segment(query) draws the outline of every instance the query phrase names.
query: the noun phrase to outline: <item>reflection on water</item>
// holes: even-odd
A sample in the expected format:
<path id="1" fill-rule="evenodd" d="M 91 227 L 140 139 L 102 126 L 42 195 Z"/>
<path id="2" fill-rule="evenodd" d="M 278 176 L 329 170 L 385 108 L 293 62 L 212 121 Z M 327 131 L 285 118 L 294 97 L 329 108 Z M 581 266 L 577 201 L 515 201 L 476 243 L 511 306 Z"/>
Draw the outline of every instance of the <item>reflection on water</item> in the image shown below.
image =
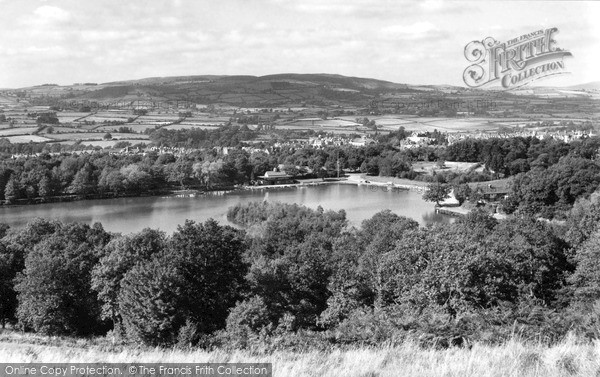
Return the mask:
<path id="1" fill-rule="evenodd" d="M 158 228 L 170 233 L 187 219 L 202 222 L 211 217 L 223 223 L 227 223 L 226 216 L 227 209 L 235 204 L 266 200 L 301 204 L 315 209 L 319 205 L 326 209 L 338 210 L 344 209 L 351 224 L 357 226 L 364 220 L 369 218 L 381 210 L 388 209 L 399 215 L 412 218 L 423 225 L 431 223 L 448 223 L 454 221 L 451 217 L 435 213 L 433 204 L 423 201 L 420 193 L 411 191 L 386 191 L 366 186 L 358 186 L 347 184 L 332 184 L 302 188 L 252 190 L 187 197 L 150 197 L 109 199 L 0 208 L 0 222 L 8 223 L 12 227 L 19 227 L 36 217 L 52 218 L 67 222 L 75 221 L 91 223 L 101 222 L 108 231 L 127 233 L 135 232 L 147 227 Z"/>

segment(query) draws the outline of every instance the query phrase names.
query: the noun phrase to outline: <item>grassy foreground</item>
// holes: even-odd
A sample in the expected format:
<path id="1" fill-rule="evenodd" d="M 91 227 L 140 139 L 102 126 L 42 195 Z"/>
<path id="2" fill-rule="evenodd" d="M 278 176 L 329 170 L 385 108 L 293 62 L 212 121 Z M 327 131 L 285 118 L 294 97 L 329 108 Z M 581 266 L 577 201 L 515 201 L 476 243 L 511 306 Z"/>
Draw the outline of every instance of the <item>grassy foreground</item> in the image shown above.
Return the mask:
<path id="1" fill-rule="evenodd" d="M 470 349 L 454 348 L 443 350 L 423 349 L 410 342 L 397 347 L 359 348 L 346 350 L 314 351 L 299 353 L 280 351 L 271 354 L 253 355 L 244 351 L 227 352 L 221 351 L 146 349 L 131 347 L 107 347 L 106 341 L 97 341 L 42 337 L 33 335 L 23 335 L 12 332 L 4 332 L 0 337 L 0 362 L 196 362 L 272 362 L 274 376 L 358 376 L 362 377 L 389 376 L 455 376 L 459 377 L 510 376 L 600 376 L 600 341 L 591 343 L 578 342 L 573 336 L 554 346 L 547 346 L 511 341 L 499 346 L 476 344 Z"/>

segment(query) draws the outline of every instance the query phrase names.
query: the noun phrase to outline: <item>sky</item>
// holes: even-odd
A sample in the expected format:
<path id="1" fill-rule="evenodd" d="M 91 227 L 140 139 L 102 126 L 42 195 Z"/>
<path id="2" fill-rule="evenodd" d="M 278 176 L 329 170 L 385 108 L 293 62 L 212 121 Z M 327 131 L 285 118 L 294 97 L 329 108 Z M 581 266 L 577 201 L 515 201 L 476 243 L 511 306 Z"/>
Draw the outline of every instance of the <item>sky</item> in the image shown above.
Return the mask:
<path id="1" fill-rule="evenodd" d="M 48 83 L 63 85 L 85 82 L 105 82 L 151 77 L 189 75 L 264 75 L 282 73 L 327 73 L 373 78 L 408 84 L 463 85 L 462 74 L 469 63 L 464 56 L 464 48 L 469 42 L 490 37 L 504 41 L 544 28 L 557 27 L 556 44 L 574 55 L 565 61 L 569 74 L 547 79 L 539 84 L 563 86 L 600 81 L 600 1 L 481 1 L 315 0 L 17 0 L 0 0 L 0 88 L 16 88 Z"/>

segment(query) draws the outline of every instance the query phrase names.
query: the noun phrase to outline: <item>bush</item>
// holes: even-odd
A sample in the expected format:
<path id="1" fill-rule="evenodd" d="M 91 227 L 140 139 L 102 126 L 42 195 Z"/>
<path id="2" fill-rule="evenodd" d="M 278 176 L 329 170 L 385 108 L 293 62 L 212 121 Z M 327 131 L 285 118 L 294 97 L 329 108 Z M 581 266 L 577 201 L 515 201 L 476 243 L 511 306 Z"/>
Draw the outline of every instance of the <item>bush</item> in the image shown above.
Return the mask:
<path id="1" fill-rule="evenodd" d="M 269 326 L 270 322 L 268 309 L 262 298 L 258 296 L 254 296 L 249 299 L 238 303 L 231 311 L 227 319 L 227 323 L 226 327 L 227 331 L 233 334 L 253 332 L 256 333 Z"/>

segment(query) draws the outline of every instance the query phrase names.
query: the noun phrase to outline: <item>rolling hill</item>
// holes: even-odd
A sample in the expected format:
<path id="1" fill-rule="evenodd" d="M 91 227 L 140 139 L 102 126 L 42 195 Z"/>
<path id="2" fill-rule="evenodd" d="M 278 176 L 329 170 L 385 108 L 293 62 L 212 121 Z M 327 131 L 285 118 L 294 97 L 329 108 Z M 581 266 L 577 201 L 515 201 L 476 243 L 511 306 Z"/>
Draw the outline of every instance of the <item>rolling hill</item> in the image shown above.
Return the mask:
<path id="1" fill-rule="evenodd" d="M 380 80 L 329 74 L 277 74 L 264 76 L 224 76 L 212 75 L 161 77 L 155 77 L 133 80 L 109 82 L 96 85 L 48 86 L 39 86 L 20 89 L 26 91 L 34 97 L 49 97 L 65 100 L 74 100 L 103 102 L 134 101 L 186 101 L 202 104 L 217 104 L 244 107 L 286 107 L 306 104 L 323 106 L 354 105 L 363 106 L 372 99 L 386 94 L 416 93 L 423 91 L 431 92 L 432 88 L 411 86 Z"/>
<path id="2" fill-rule="evenodd" d="M 432 97 L 454 95 L 467 98 L 488 95 L 497 90 L 489 89 L 484 91 L 448 85 L 409 85 L 368 78 L 350 77 L 333 74 L 299 74 L 288 73 L 262 76 L 238 75 L 233 76 L 215 75 L 205 75 L 143 78 L 144 79 L 108 82 L 100 84 L 75 84 L 70 86 L 42 85 L 18 90 L 27 92 L 27 98 L 48 98 L 60 101 L 88 101 L 106 104 L 121 102 L 128 103 L 136 102 L 185 101 L 197 104 L 255 108 L 295 107 L 300 106 L 339 107 L 365 107 L 374 100 L 381 101 L 396 101 L 423 96 Z M 513 95 L 554 98 L 594 97 L 593 88 L 599 87 L 600 83 L 596 82 L 570 87 L 528 87 L 498 94 L 503 97 L 509 97 Z"/>

